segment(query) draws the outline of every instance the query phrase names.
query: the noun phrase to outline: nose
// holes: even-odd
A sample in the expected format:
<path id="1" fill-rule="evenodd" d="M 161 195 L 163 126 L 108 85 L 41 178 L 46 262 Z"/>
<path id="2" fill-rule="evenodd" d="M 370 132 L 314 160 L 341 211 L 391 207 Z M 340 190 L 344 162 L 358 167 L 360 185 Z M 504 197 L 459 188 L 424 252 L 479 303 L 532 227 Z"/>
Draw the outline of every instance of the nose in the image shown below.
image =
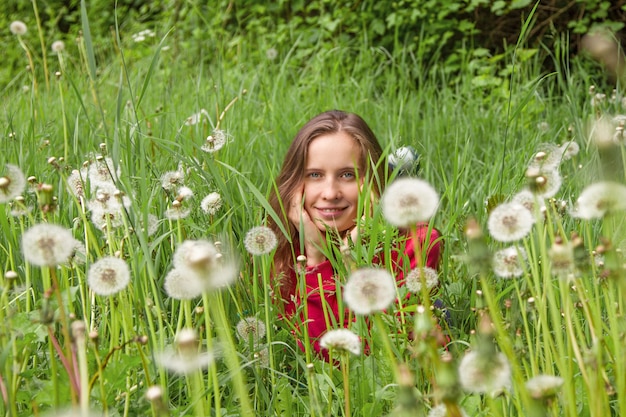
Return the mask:
<path id="1" fill-rule="evenodd" d="M 341 196 L 341 189 L 340 185 L 337 180 L 333 178 L 329 178 L 325 185 L 322 196 L 325 200 L 338 200 Z"/>

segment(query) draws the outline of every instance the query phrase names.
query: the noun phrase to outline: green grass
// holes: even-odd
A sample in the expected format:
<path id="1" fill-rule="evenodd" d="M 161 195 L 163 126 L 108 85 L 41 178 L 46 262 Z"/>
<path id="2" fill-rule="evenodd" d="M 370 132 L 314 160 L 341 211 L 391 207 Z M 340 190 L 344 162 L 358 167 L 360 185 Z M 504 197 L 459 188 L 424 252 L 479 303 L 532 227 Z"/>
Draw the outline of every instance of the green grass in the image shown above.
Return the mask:
<path id="1" fill-rule="evenodd" d="M 589 105 L 588 87 L 594 82 L 584 61 L 557 67 L 557 72 L 543 73 L 539 54 L 513 63 L 512 53 L 492 61 L 471 52 L 461 77 L 450 79 L 443 67 L 424 68 L 408 53 L 387 51 L 355 43 L 329 48 L 322 44 L 304 60 L 294 57 L 298 44 L 269 61 L 262 39 L 250 39 L 249 47 L 232 50 L 225 44 L 194 45 L 194 56 L 185 55 L 169 35 L 134 44 L 128 33 L 119 32 L 118 45 L 92 45 L 87 32 L 77 45 L 68 45 L 62 61 L 48 57 L 50 86 L 46 89 L 44 68 L 36 67 L 37 89 L 29 73 L 20 72 L 3 91 L 0 170 L 9 162 L 34 178 L 23 195 L 30 213 L 17 217 L 10 214 L 16 203 L 0 205 L 0 414 L 8 416 L 37 415 L 76 404 L 112 415 L 240 415 L 381 416 L 413 406 L 418 416 L 442 401 L 461 405 L 470 415 L 603 416 L 626 414 L 624 344 L 624 276 L 617 248 L 622 244 L 620 218 L 585 223 L 555 209 L 564 201 L 569 208 L 584 187 L 599 178 L 601 160 L 587 140 L 587 126 L 599 111 Z M 288 323 L 280 319 L 262 283 L 269 279 L 271 256 L 250 258 L 242 243 L 246 231 L 265 222 L 268 196 L 288 145 L 300 126 L 314 115 L 334 107 L 363 115 L 387 150 L 410 144 L 421 154 L 422 176 L 440 192 L 442 202 L 433 223 L 446 237 L 439 294 L 450 310 L 449 347 L 444 353 L 433 336 L 431 314 L 418 315 L 417 342 L 398 332 L 395 314 L 375 316 L 368 325 L 360 318 L 353 327 L 371 346 L 371 354 L 341 359 L 341 367 L 321 361 L 298 349 Z M 477 268 L 473 241 L 466 238 L 464 226 L 473 217 L 486 233 L 487 201 L 502 202 L 524 187 L 526 166 L 542 143 L 559 144 L 571 138 L 581 145 L 581 153 L 560 168 L 565 180 L 545 219 L 521 243 L 528 253 L 528 265 L 521 279 L 498 280 L 489 269 Z M 240 262 L 241 276 L 230 288 L 189 301 L 168 299 L 162 287 L 176 248 L 184 239 L 219 240 Z M 72 170 L 102 154 L 110 156 L 121 172 L 117 187 L 133 200 L 121 227 L 105 233 L 94 228 L 84 203 L 67 191 L 66 181 Z M 20 250 L 23 231 L 43 221 L 64 225 L 87 247 L 86 263 L 44 269 L 27 263 Z M 469 346 L 486 351 L 496 348 L 504 353 L 512 365 L 512 389 L 499 397 L 459 392 L 455 367 Z M 204 349 L 219 344 L 222 355 L 209 369 L 181 377 L 168 372 L 154 360 L 186 326 L 197 329 Z M 574 230 L 583 238 L 586 262 L 603 237 L 611 239 L 615 248 L 605 246 L 605 268 L 592 265 L 571 282 L 550 276 L 549 251 L 559 233 L 567 241 Z M 93 295 L 86 284 L 87 268 L 104 255 L 121 255 L 130 265 L 132 281 L 130 287 L 111 297 Z M 161 188 L 160 176 L 181 166 L 186 170 L 185 184 L 195 192 L 189 218 L 169 222 L 163 215 L 175 196 Z M 266 322 L 272 358 L 266 365 L 254 349 L 235 335 L 236 322 L 252 315 Z M 550 403 L 532 400 L 523 382 L 540 374 L 560 375 L 565 382 Z M 231 141 L 214 155 L 199 149 L 230 102 L 221 124 Z M 68 338 L 70 320 L 83 320 L 97 335 L 81 344 Z M 198 206 L 203 195 L 219 191 L 225 204 L 216 216 L 205 215 Z M 204 107 L 210 116 L 206 123 L 187 127 L 184 120 Z M 157 232 L 149 237 L 140 226 L 150 213 L 160 218 Z M 144 395 L 155 384 L 163 389 L 163 402 L 149 402 Z M 368 225 L 377 233 L 386 227 L 378 211 Z M 493 83 L 485 87 L 477 69 L 491 72 Z M 607 104 L 601 112 L 617 114 L 624 108 Z M 55 210 L 45 212 L 40 205 L 54 197 Z M 492 251 L 504 246 L 488 238 L 485 244 Z M 51 184 L 52 192 L 35 191 L 37 184 Z M 24 42 L 36 51 L 37 37 L 26 37 Z M 76 358 L 76 365 L 63 365 L 61 357 Z M 16 39 L 11 54 L 24 53 Z M 69 377 L 66 366 L 77 368 L 76 376 Z M 499 60 L 510 64 L 501 73 Z"/>

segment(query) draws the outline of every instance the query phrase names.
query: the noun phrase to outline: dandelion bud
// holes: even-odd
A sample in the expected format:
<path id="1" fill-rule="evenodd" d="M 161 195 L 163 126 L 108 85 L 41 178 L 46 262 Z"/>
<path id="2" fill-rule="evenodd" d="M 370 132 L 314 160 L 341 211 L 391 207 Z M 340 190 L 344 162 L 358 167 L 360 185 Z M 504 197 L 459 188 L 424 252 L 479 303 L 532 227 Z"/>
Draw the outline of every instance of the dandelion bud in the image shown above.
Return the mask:
<path id="1" fill-rule="evenodd" d="M 83 320 L 76 320 L 71 323 L 71 334 L 74 340 L 78 343 L 83 343 L 85 338 L 86 326 Z"/>
<path id="2" fill-rule="evenodd" d="M 32 184 L 33 183 L 37 182 L 37 180 L 35 176 L 29 176 L 27 179 L 28 182 Z"/>
<path id="3" fill-rule="evenodd" d="M 55 74 L 56 79 L 58 80 L 60 79 L 62 74 L 61 73 L 60 71 L 56 71 Z"/>
<path id="4" fill-rule="evenodd" d="M 89 339 L 95 342 L 97 342 L 99 337 L 99 334 L 97 330 L 91 330 L 88 335 Z"/>
<path id="5" fill-rule="evenodd" d="M 298 263 L 302 264 L 306 264 L 307 260 L 306 256 L 304 255 L 298 255 L 298 257 L 296 259 Z"/>
<path id="6" fill-rule="evenodd" d="M 149 340 L 148 336 L 144 335 L 140 335 L 136 337 L 135 341 L 141 345 L 145 345 L 147 344 Z"/>

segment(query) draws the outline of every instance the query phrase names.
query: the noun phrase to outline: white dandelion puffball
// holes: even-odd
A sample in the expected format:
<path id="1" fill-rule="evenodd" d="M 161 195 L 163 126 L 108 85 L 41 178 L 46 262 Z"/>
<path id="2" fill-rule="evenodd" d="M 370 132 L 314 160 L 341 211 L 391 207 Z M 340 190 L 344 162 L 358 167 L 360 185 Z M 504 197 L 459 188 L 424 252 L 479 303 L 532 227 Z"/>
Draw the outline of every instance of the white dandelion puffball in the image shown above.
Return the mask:
<path id="1" fill-rule="evenodd" d="M 531 212 L 525 207 L 518 203 L 511 202 L 502 204 L 494 208 L 489 216 L 488 223 L 488 229 L 492 237 L 496 240 L 502 242 L 512 242 L 524 238 L 531 230 L 534 222 L 534 218 Z"/>
<path id="2" fill-rule="evenodd" d="M 463 357 L 458 367 L 459 381 L 465 391 L 475 393 L 484 393 L 494 395 L 511 388 L 511 370 L 508 360 L 504 354 L 499 352 L 494 355 L 485 356 L 480 354 L 476 351 L 471 351 Z"/>
<path id="3" fill-rule="evenodd" d="M 320 339 L 320 346 L 325 349 L 334 351 L 351 353 L 358 356 L 362 350 L 360 338 L 355 333 L 348 329 L 343 328 L 341 329 L 333 329 L 326 332 L 324 334 Z"/>
<path id="4" fill-rule="evenodd" d="M 552 169 L 543 169 L 537 172 L 537 175 L 530 178 L 531 182 L 530 187 L 532 191 L 537 195 L 544 198 L 551 198 L 555 196 L 559 190 L 562 184 L 562 178 L 557 168 Z"/>
<path id="5" fill-rule="evenodd" d="M 51 46 L 51 50 L 54 52 L 59 53 L 65 50 L 65 44 L 64 42 L 60 40 L 57 40 L 53 42 Z"/>
<path id="6" fill-rule="evenodd" d="M 41 223 L 32 227 L 25 232 L 22 237 L 22 249 L 25 259 L 36 266 L 55 266 L 67 262 L 74 252 L 74 248 L 73 243 L 75 240 L 70 230 L 61 226 L 45 223 Z"/>
<path id="7" fill-rule="evenodd" d="M 174 268 L 185 274 L 194 274 L 199 282 L 202 284 L 202 289 L 208 291 L 223 288 L 229 285 L 237 279 L 239 272 L 239 268 L 235 259 L 226 259 L 217 249 L 212 243 L 205 240 L 186 240 L 176 249 L 173 259 Z"/>
<path id="8" fill-rule="evenodd" d="M 255 347 L 264 336 L 265 338 L 266 331 L 266 327 L 264 323 L 255 317 L 247 317 L 240 320 L 236 326 L 237 334 L 242 341 L 248 342 L 250 339 Z"/>
<path id="9" fill-rule="evenodd" d="M 521 204 L 532 213 L 534 214 L 542 211 L 546 209 L 545 201 L 543 198 L 533 193 L 527 189 L 523 189 L 512 197 L 511 202 L 517 203 Z"/>
<path id="10" fill-rule="evenodd" d="M 180 186 L 182 186 L 184 181 L 184 172 L 181 170 L 174 171 L 168 171 L 162 174 L 160 179 L 162 188 L 168 191 L 173 191 Z"/>
<path id="11" fill-rule="evenodd" d="M 213 353 L 200 350 L 200 345 L 196 331 L 191 328 L 184 328 L 179 330 L 175 337 L 174 346 L 156 354 L 155 358 L 160 365 L 172 372 L 178 374 L 187 374 L 201 370 L 213 364 L 215 357 Z"/>
<path id="12" fill-rule="evenodd" d="M 10 23 L 10 31 L 14 34 L 20 36 L 25 35 L 27 32 L 27 28 L 26 24 L 22 21 L 17 20 Z"/>
<path id="13" fill-rule="evenodd" d="M 265 226 L 259 226 L 253 228 L 248 231 L 244 239 L 244 246 L 249 253 L 253 255 L 261 255 L 268 254 L 274 250 L 277 245 L 277 238 L 273 230 Z"/>
<path id="14" fill-rule="evenodd" d="M 526 253 L 524 248 L 512 246 L 501 250 L 494 253 L 492 261 L 494 273 L 501 278 L 509 278 L 518 277 L 522 275 L 524 271 L 522 261 L 526 259 Z"/>
<path id="15" fill-rule="evenodd" d="M 215 215 L 219 211 L 222 206 L 222 200 L 220 194 L 216 192 L 212 192 L 203 198 L 200 205 L 201 209 L 206 213 L 210 215 Z"/>
<path id="16" fill-rule="evenodd" d="M 412 147 L 408 146 L 404 146 L 399 148 L 393 153 L 388 156 L 387 161 L 393 168 L 402 171 L 413 171 L 417 163 L 417 157 L 416 153 Z"/>
<path id="17" fill-rule="evenodd" d="M 225 131 L 218 129 L 214 129 L 212 134 L 207 137 L 204 144 L 201 148 L 204 151 L 208 153 L 212 153 L 216 152 L 226 145 L 227 141 L 227 135 Z"/>
<path id="18" fill-rule="evenodd" d="M 105 183 L 104 186 L 105 186 L 118 180 L 121 174 L 121 168 L 118 163 L 118 166 L 116 170 L 112 159 L 108 157 L 98 159 L 89 165 L 87 173 L 92 184 L 100 185 L 101 183 Z"/>
<path id="19" fill-rule="evenodd" d="M 130 270 L 127 263 L 123 260 L 119 258 L 111 256 L 107 256 L 92 264 L 88 273 L 88 284 L 94 293 L 103 296 L 112 295 L 121 291 L 130 283 Z"/>
<path id="20" fill-rule="evenodd" d="M 378 268 L 362 268 L 353 272 L 350 276 L 344 288 L 343 294 L 344 300 L 349 308 L 357 314 L 365 315 L 381 311 L 388 307 L 396 299 L 396 289 L 394 279 L 388 271 Z"/>
<path id="21" fill-rule="evenodd" d="M 439 198 L 438 194 L 435 190 L 428 182 L 414 178 L 401 178 L 392 182 L 385 190 L 382 197 L 381 202 L 384 217 L 393 225 L 403 228 L 407 228 L 415 225 L 416 223 L 429 220 L 435 213 L 439 204 Z"/>
<path id="22" fill-rule="evenodd" d="M 559 147 L 559 151 L 561 152 L 563 161 L 568 160 L 572 158 L 578 154 L 580 150 L 580 147 L 577 142 L 573 141 L 569 141 L 564 143 Z"/>
<path id="23" fill-rule="evenodd" d="M 11 164 L 6 164 L 4 175 L 0 177 L 0 204 L 11 201 L 20 195 L 24 190 L 26 186 L 26 179 L 20 168 Z"/>
<path id="24" fill-rule="evenodd" d="M 541 374 L 526 381 L 525 385 L 531 397 L 535 399 L 543 399 L 552 397 L 557 394 L 564 382 L 563 378 L 556 376 Z"/>
<path id="25" fill-rule="evenodd" d="M 189 300 L 194 299 L 202 295 L 203 289 L 203 284 L 195 273 L 191 273 L 174 267 L 166 276 L 164 280 L 164 290 L 169 297 L 179 300 Z"/>
<path id="26" fill-rule="evenodd" d="M 424 280 L 427 289 L 429 290 L 437 286 L 439 282 L 438 278 L 438 274 L 436 270 L 432 268 L 428 267 L 418 267 L 411 270 L 406 276 L 406 280 L 405 284 L 408 290 L 415 294 L 419 294 L 422 288 L 422 280 Z"/>
<path id="27" fill-rule="evenodd" d="M 210 270 L 215 266 L 218 261 L 218 257 L 219 253 L 216 247 L 211 242 L 204 240 L 187 240 L 181 243 L 174 253 L 173 262 L 175 268 L 185 268 L 201 272 Z"/>
<path id="28" fill-rule="evenodd" d="M 604 217 L 607 213 L 626 209 L 626 186 L 615 182 L 605 181 L 595 183 L 590 185 L 584 189 L 577 200 L 575 209 L 571 214 L 575 217 L 587 220 Z"/>
<path id="29" fill-rule="evenodd" d="M 207 110 L 203 108 L 200 111 L 190 116 L 186 119 L 184 124 L 188 126 L 196 125 L 197 124 L 203 121 L 203 119 L 209 120 L 209 114 Z"/>

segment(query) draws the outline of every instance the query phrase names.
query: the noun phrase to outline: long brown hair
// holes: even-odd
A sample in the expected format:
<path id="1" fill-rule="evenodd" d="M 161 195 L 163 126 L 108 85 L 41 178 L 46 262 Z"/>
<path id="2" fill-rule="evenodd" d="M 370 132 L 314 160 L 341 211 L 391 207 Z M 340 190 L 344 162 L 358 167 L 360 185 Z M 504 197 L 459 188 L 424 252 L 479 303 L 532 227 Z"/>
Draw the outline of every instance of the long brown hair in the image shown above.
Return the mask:
<path id="1" fill-rule="evenodd" d="M 384 166 L 378 163 L 382 153 L 382 149 L 375 135 L 365 121 L 358 115 L 338 110 L 332 110 L 317 115 L 305 124 L 296 135 L 287 152 L 269 201 L 272 208 L 281 218 L 289 237 L 285 236 L 276 222 L 270 217 L 268 221 L 268 226 L 273 229 L 278 238 L 278 244 L 274 259 L 274 269 L 282 297 L 287 300 L 290 295 L 294 294 L 296 285 L 293 281 L 291 270 L 295 263 L 294 255 L 299 249 L 299 233 L 297 229 L 288 219 L 286 207 L 295 196 L 297 188 L 302 185 L 304 178 L 307 156 L 309 145 L 313 140 L 321 136 L 343 132 L 347 133 L 358 143 L 361 152 L 359 166 L 364 168 L 367 172 L 361 174 L 364 178 L 371 177 L 374 192 L 380 195 L 383 185 Z"/>

